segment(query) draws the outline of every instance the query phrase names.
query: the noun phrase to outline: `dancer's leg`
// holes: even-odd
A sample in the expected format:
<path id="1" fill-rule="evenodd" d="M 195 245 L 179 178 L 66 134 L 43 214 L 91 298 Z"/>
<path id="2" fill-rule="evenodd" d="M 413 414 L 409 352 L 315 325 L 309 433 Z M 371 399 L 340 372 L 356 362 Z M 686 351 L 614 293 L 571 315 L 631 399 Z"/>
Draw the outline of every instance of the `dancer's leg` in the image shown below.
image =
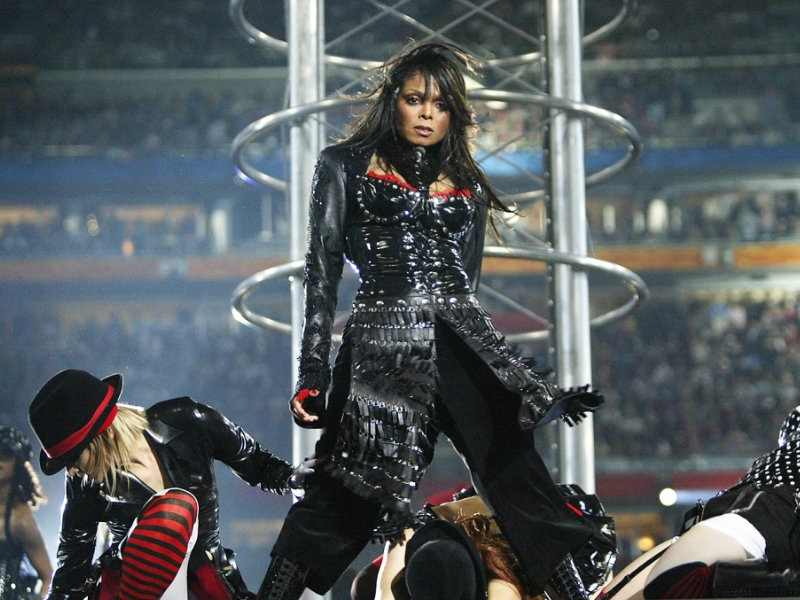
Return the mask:
<path id="1" fill-rule="evenodd" d="M 665 541 L 638 557 L 617 573 L 613 573 L 612 577 L 598 595 L 599 600 L 643 600 L 642 591 L 649 573 L 668 547 L 679 538 L 675 537 Z"/>
<path id="2" fill-rule="evenodd" d="M 522 431 L 517 422 L 520 399 L 506 389 L 493 373 L 456 334 L 445 325 L 438 325 L 437 330 L 437 359 L 443 408 L 441 412 L 442 431 L 448 436 L 467 463 L 478 491 L 491 510 L 524 570 L 532 592 L 542 591 L 553 572 L 571 550 L 575 549 L 589 537 L 590 531 L 569 509 L 534 445 L 532 433 Z"/>
<path id="3" fill-rule="evenodd" d="M 120 600 L 156 600 L 163 598 L 170 600 L 186 600 L 188 592 L 186 574 L 189 556 L 197 536 L 197 525 L 198 505 L 194 496 L 185 490 L 172 488 L 154 496 L 146 503 L 123 545 L 120 590 Z"/>
<path id="4" fill-rule="evenodd" d="M 763 538 L 748 521 L 737 515 L 727 514 L 698 523 L 671 545 L 653 567 L 647 578 L 644 590 L 644 598 L 705 598 L 710 594 L 714 565 L 719 562 L 742 561 L 748 558 L 762 558 L 764 554 L 764 545 Z"/>
<path id="5" fill-rule="evenodd" d="M 303 499 L 295 503 L 290 509 L 271 554 L 274 559 L 280 558 L 282 563 L 288 561 L 308 570 L 305 586 L 320 595 L 327 592 L 367 544 L 377 523 L 380 507 L 374 502 L 366 500 L 346 489 L 339 483 L 323 474 L 318 474 L 312 487 L 307 490 Z"/>

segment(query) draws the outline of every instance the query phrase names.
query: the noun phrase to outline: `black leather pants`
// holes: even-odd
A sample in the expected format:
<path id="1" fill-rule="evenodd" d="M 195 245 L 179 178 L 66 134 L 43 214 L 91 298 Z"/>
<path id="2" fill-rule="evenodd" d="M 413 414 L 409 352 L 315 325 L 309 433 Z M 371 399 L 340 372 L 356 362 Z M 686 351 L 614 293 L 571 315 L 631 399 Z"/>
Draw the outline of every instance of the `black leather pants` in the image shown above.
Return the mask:
<path id="1" fill-rule="evenodd" d="M 441 326 L 437 330 L 437 346 L 437 359 L 441 380 L 440 390 L 443 407 L 442 432 L 448 436 L 468 465 L 476 488 L 495 514 L 496 520 L 522 565 L 531 592 L 542 591 L 552 573 L 567 553 L 581 545 L 590 536 L 590 531 L 568 508 L 535 447 L 532 433 L 522 431 L 516 422 L 520 399 L 502 386 L 483 363 L 477 360 L 464 343 L 448 328 Z"/>

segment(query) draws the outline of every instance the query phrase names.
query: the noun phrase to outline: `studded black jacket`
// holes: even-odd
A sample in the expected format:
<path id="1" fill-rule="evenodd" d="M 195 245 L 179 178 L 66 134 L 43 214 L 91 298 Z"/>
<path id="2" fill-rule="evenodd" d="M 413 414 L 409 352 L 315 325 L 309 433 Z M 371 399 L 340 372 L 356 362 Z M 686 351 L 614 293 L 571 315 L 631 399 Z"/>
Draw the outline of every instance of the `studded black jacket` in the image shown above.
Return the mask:
<path id="1" fill-rule="evenodd" d="M 145 433 L 169 481 L 169 485 L 187 490 L 197 498 L 199 506 L 198 538 L 190 559 L 190 571 L 211 559 L 214 566 L 224 574 L 232 590 L 241 585 L 241 578 L 222 547 L 219 534 L 219 496 L 214 469 L 215 460 L 224 463 L 238 476 L 251 485 L 279 494 L 288 493 L 288 481 L 294 471 L 289 464 L 266 450 L 240 427 L 213 408 L 184 397 L 157 403 L 146 411 L 149 425 Z M 84 598 L 93 586 L 102 564 L 114 559 L 116 548 L 126 535 L 142 507 L 154 491 L 134 476 L 122 472 L 118 477 L 115 494 L 111 494 L 106 484 L 97 482 L 82 475 L 65 475 L 65 497 L 62 509 L 56 568 L 48 599 L 55 600 Z M 99 523 L 106 523 L 109 532 L 108 551 L 98 563 L 93 562 Z"/>

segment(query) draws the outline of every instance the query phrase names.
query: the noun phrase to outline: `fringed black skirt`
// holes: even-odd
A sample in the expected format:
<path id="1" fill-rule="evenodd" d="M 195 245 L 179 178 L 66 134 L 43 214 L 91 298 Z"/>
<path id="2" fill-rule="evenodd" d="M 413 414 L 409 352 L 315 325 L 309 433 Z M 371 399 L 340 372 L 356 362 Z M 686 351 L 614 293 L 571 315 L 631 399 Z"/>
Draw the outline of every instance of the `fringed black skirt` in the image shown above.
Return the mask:
<path id="1" fill-rule="evenodd" d="M 437 396 L 447 388 L 446 373 L 440 373 L 436 365 L 437 344 L 435 324 L 445 324 L 455 332 L 510 392 L 522 395 L 541 389 L 543 379 L 508 347 L 507 343 L 473 295 L 443 297 L 427 296 L 385 300 L 356 300 L 335 365 L 329 404 L 327 437 L 334 436 L 326 452 L 318 456 L 318 467 L 360 496 L 376 500 L 389 512 L 411 515 L 409 503 L 433 457 L 434 445 L 440 429 L 435 411 Z"/>

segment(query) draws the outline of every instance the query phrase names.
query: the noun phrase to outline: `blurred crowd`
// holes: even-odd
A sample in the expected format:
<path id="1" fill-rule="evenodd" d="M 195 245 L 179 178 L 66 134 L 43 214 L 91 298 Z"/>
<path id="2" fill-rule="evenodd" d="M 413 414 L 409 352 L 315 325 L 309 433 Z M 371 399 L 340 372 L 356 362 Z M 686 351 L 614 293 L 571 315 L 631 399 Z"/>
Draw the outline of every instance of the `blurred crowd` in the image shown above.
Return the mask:
<path id="1" fill-rule="evenodd" d="M 143 221 L 125 223 L 112 214 L 89 214 L 79 216 L 70 215 L 46 218 L 40 220 L 0 223 L 0 257 L 36 259 L 60 257 L 107 257 L 111 256 L 168 257 L 183 257 L 208 254 L 210 250 L 207 235 L 199 234 L 192 219 Z"/>
<path id="2" fill-rule="evenodd" d="M 798 326 L 799 299 L 794 295 L 756 300 L 741 296 L 732 298 L 688 299 L 675 297 L 656 300 L 619 324 L 593 331 L 593 355 L 595 384 L 606 392 L 607 405 L 596 416 L 596 449 L 598 457 L 618 456 L 676 458 L 703 455 L 707 456 L 756 455 L 774 446 L 777 428 L 790 410 L 800 402 L 800 330 Z"/>
<path id="3" fill-rule="evenodd" d="M 255 51 L 235 29 L 227 11 L 227 2 L 204 2 L 197 0 L 180 0 L 167 5 L 121 0 L 112 4 L 98 0 L 70 1 L 53 3 L 45 0 L 25 0 L 1 3 L 5 22 L 2 32 L 15 34 L 5 46 L 4 53 L 20 63 L 32 64 L 41 69 L 178 68 L 202 68 L 263 66 L 265 58 Z M 277 3 L 253 3 L 264 12 L 266 21 L 282 16 L 282 10 L 273 6 Z M 272 61 L 279 60 L 279 55 L 271 56 Z"/>
<path id="4" fill-rule="evenodd" d="M 668 230 L 668 236 L 672 239 L 707 240 L 722 240 L 748 242 L 765 241 L 800 237 L 800 203 L 797 192 L 793 190 L 753 193 L 734 193 L 714 194 L 701 203 L 688 203 L 684 221 L 681 226 Z"/>
<path id="5" fill-rule="evenodd" d="M 6 26 L 0 26 L 1 33 L 16 32 L 15 43 L 3 51 L 28 60 L 45 69 L 108 68 L 202 68 L 255 66 L 286 61 L 280 52 L 257 53 L 233 27 L 228 2 L 209 3 L 198 0 L 176 0 L 166 5 L 120 0 L 112 4 L 98 0 L 50 3 L 46 0 L 28 0 L 2 3 Z M 361 58 L 389 55 L 398 41 L 408 37 L 421 38 L 426 28 L 444 31 L 453 38 L 471 39 L 489 57 L 504 57 L 526 53 L 537 43 L 543 7 L 535 2 L 494 2 L 477 10 L 465 3 L 403 3 L 394 17 L 378 4 L 364 0 L 339 0 L 325 3 L 326 29 L 332 53 Z M 798 15 L 794 0 L 775 0 L 762 7 L 742 0 L 691 0 L 678 3 L 642 1 L 626 3 L 630 8 L 623 35 L 612 38 L 621 43 L 615 53 L 621 58 L 665 56 L 714 56 L 732 54 L 758 54 L 799 49 L 793 18 Z M 249 21 L 275 38 L 283 39 L 286 17 L 282 3 L 243 3 L 243 13 Z M 587 32 L 609 23 L 622 8 L 621 1 L 593 2 L 583 8 Z M 592 46 L 589 52 L 599 55 L 609 50 L 602 46 Z M 388 29 L 391 25 L 392 36 L 374 34 Z M 425 26 L 412 26 L 413 20 Z"/>
<path id="6" fill-rule="evenodd" d="M 187 257 L 220 254 L 213 240 L 213 229 L 197 224 L 209 218 L 204 208 L 199 206 L 180 217 L 167 217 L 162 220 L 123 220 L 111 210 L 89 210 L 84 213 L 61 214 L 53 210 L 45 211 L 40 219 L 0 222 L 0 258 L 93 257 Z M 646 206 L 634 206 L 627 201 L 616 208 L 618 218 L 612 231 L 590 217 L 590 229 L 594 242 L 600 245 L 669 243 L 716 243 L 721 245 L 800 239 L 800 199 L 794 189 L 757 192 L 711 192 L 673 199 L 668 211 L 674 219 L 670 222 L 648 223 L 646 215 L 640 221 L 634 217 L 637 212 L 644 215 L 648 212 Z M 233 235 L 223 254 L 273 253 L 284 256 L 288 239 L 287 221 L 279 215 L 285 214 L 285 199 L 275 197 L 273 201 L 273 225 L 268 242 L 254 243 L 258 233 L 248 229 Z M 504 243 L 514 246 L 530 244 L 527 234 L 543 239 L 545 232 L 526 222 L 518 222 L 513 228 L 501 230 Z M 245 221 L 249 218 L 257 221 L 258 202 L 251 188 L 235 190 L 241 201 L 230 210 L 243 214 L 231 216 L 234 221 Z M 600 204 L 605 200 L 589 198 L 589 205 Z"/>
<path id="7" fill-rule="evenodd" d="M 229 156 L 232 139 L 250 122 L 280 109 L 283 89 L 244 90 L 230 89 L 222 90 L 192 86 L 182 91 L 136 97 L 91 93 L 78 89 L 56 96 L 32 94 L 7 94 L 2 100 L 0 115 L 0 158 L 10 160 L 66 154 L 79 149 L 82 154 L 122 161 L 139 156 L 161 156 L 185 158 Z M 771 146 L 794 142 L 800 137 L 800 92 L 795 84 L 800 76 L 800 66 L 787 67 L 737 68 L 698 71 L 661 70 L 655 73 L 636 71 L 596 74 L 585 77 L 584 91 L 587 102 L 623 116 L 639 130 L 648 149 L 683 147 L 744 146 Z M 504 111 L 491 111 L 478 106 L 487 141 L 506 146 L 509 152 L 539 149 L 540 141 L 541 112 L 521 105 L 511 105 Z M 587 150 L 604 149 L 618 142 L 605 127 L 590 122 L 587 127 Z M 280 141 L 266 137 L 261 152 L 278 152 Z"/>
<path id="8" fill-rule="evenodd" d="M 585 78 L 584 92 L 588 102 L 618 113 L 633 123 L 644 139 L 647 148 L 772 146 L 787 143 L 795 143 L 800 135 L 800 93 L 794 83 L 800 75 L 800 68 L 796 64 L 777 66 L 729 66 L 698 69 L 674 67 L 647 71 L 596 73 Z M 589 143 L 602 148 L 604 139 L 589 137 Z"/>
<path id="9" fill-rule="evenodd" d="M 242 93 L 234 89 L 221 92 L 198 89 L 137 100 L 87 92 L 80 87 L 52 98 L 35 94 L 36 72 L 68 70 L 162 70 L 168 78 L 169 69 L 220 69 L 287 65 L 285 52 L 251 45 L 235 28 L 226 4 L 181 0 L 156 8 L 129 0 L 109 3 L 98 0 L 53 3 L 42 0 L 0 3 L 0 58 L 9 68 L 1 79 L 0 154 L 2 158 L 45 155 L 60 146 L 80 146 L 95 154 L 122 157 L 150 153 L 187 157 L 228 152 L 231 139 L 247 122 L 278 109 L 283 90 Z M 793 24 L 800 13 L 792 1 L 783 0 L 754 8 L 750 3 L 694 0 L 680 3 L 679 15 L 672 3 L 639 1 L 619 32 L 586 49 L 586 59 L 595 65 L 584 74 L 583 91 L 588 102 L 621 114 L 639 129 L 650 147 L 729 145 L 770 145 L 797 140 L 800 129 L 800 92 L 797 85 L 800 67 L 790 56 L 800 48 Z M 461 43 L 488 59 L 528 54 L 539 47 L 540 7 L 535 3 L 494 3 L 483 13 L 458 4 L 404 3 L 410 19 L 382 16 L 375 4 L 362 0 L 326 2 L 326 53 L 373 61 L 389 55 L 405 40 L 425 34 L 422 27 L 407 29 L 412 19 Z M 537 111 L 510 108 L 489 133 L 501 144 L 517 138 L 519 132 L 539 130 Z M 284 6 L 280 3 L 248 3 L 243 15 L 276 39 L 284 39 Z M 586 5 L 586 27 L 590 32 L 607 23 L 620 10 L 620 1 Z M 644 66 L 650 58 L 677 59 L 694 56 L 696 65 Z M 23 93 L 14 94 L 15 67 L 32 69 L 31 81 L 19 76 L 19 85 L 32 87 Z M 588 147 L 604 148 L 608 143 L 608 132 L 602 129 L 588 135 Z M 515 143 L 517 147 L 538 147 L 537 135 L 529 135 Z M 615 62 L 630 59 L 646 61 L 619 69 Z M 500 76 L 487 69 L 488 85 Z M 739 56 L 735 63 L 725 63 L 725 56 Z M 375 35 L 390 26 L 392 35 Z"/>
<path id="10" fill-rule="evenodd" d="M 606 405 L 594 418 L 597 459 L 684 458 L 703 456 L 753 456 L 774 445 L 777 427 L 791 408 L 800 403 L 800 300 L 794 296 L 757 299 L 740 296 L 708 298 L 656 298 L 625 320 L 593 331 L 593 383 L 605 393 Z M 143 405 L 185 393 L 213 405 L 246 424 L 254 434 L 288 455 L 291 436 L 287 408 L 293 366 L 288 339 L 280 334 L 253 330 L 231 322 L 229 318 L 202 318 L 188 311 L 171 317 L 90 318 L 71 322 L 52 313 L 5 308 L 0 313 L 0 333 L 14 344 L 1 344 L 3 380 L 0 390 L 0 421 L 23 425 L 27 403 L 44 380 L 61 368 L 82 366 L 100 374 L 121 371 L 132 382 L 126 401 Z"/>
<path id="11" fill-rule="evenodd" d="M 151 95 L 146 97 L 112 96 L 75 89 L 70 93 L 58 96 L 9 97 L 2 100 L 0 144 L 0 159 L 21 160 L 51 156 L 69 156 L 77 152 L 79 156 L 95 156 L 119 162 L 125 162 L 136 157 L 148 156 L 190 159 L 201 157 L 229 157 L 234 136 L 249 123 L 279 108 L 276 98 L 280 98 L 280 92 L 264 90 L 241 93 L 234 89 L 221 91 L 195 88 L 183 92 Z"/>
<path id="12" fill-rule="evenodd" d="M 290 456 L 290 430 L 286 416 L 290 388 L 291 356 L 289 339 L 279 334 L 248 328 L 233 322 L 228 312 L 199 314 L 188 309 L 177 314 L 129 315 L 123 307 L 119 314 L 104 318 L 93 316 L 78 320 L 67 318 L 45 309 L 5 305 L 0 311 L 0 332 L 5 343 L 0 344 L 0 362 L 3 374 L 0 389 L 0 422 L 26 428 L 27 407 L 38 389 L 52 374 L 66 368 L 80 368 L 102 375 L 121 372 L 126 380 L 125 402 L 146 407 L 160 400 L 186 395 L 219 408 L 236 421 L 246 421 L 250 433 L 284 455 Z M 186 298 L 186 307 L 192 303 L 192 298 Z"/>
<path id="13" fill-rule="evenodd" d="M 644 205 L 624 204 L 616 207 L 617 218 L 613 229 L 605 228 L 599 218 L 595 223 L 590 216 L 591 231 L 596 242 L 600 244 L 706 243 L 727 244 L 769 242 L 780 240 L 797 240 L 800 236 L 800 199 L 796 190 L 769 190 L 754 192 L 746 190 L 721 191 L 711 189 L 705 192 L 680 194 L 661 204 L 659 211 L 652 210 L 653 204 L 661 202 L 657 198 Z M 589 202 L 602 204 L 603 200 L 590 198 Z"/>

